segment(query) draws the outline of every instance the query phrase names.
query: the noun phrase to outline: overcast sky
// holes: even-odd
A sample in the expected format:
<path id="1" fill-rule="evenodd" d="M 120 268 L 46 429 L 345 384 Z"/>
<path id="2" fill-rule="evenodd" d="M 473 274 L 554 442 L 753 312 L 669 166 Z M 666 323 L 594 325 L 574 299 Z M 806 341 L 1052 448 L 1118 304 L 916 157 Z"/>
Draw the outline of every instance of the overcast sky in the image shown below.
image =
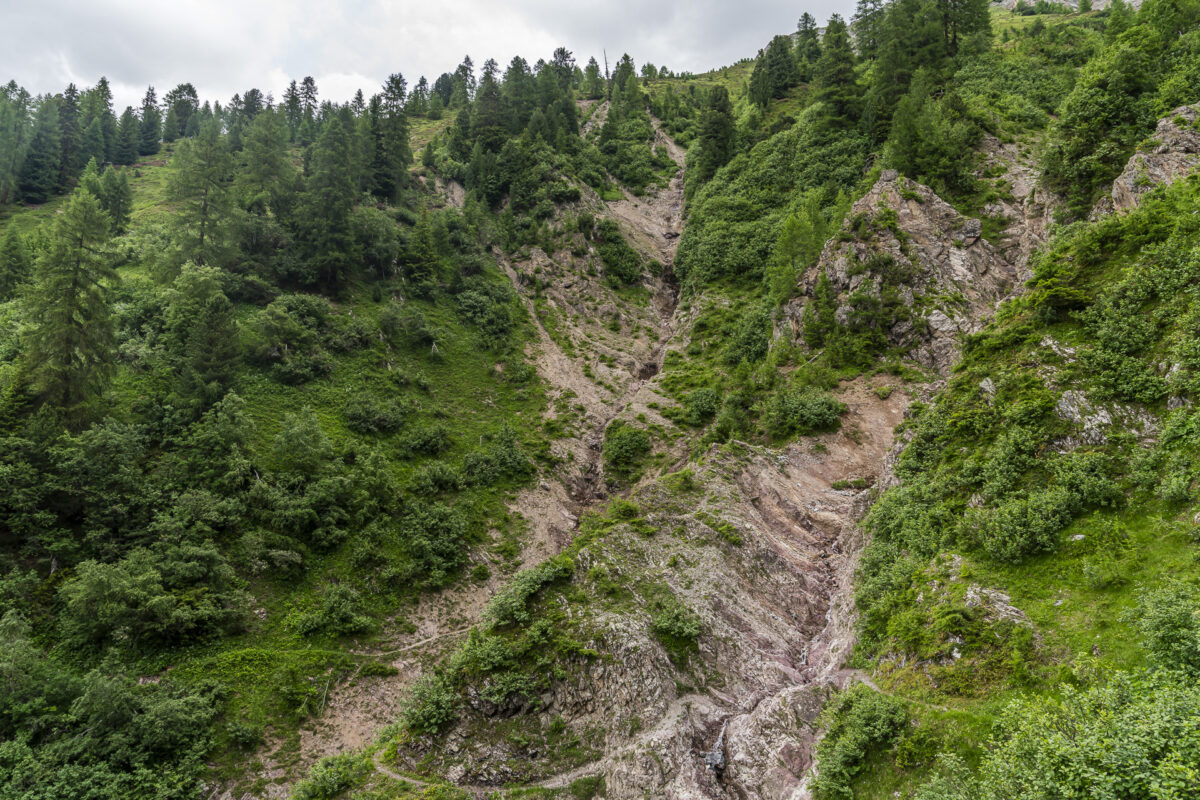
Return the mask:
<path id="1" fill-rule="evenodd" d="M 432 81 L 440 72 L 451 71 L 468 52 L 478 68 L 490 56 L 503 66 L 516 54 L 533 62 L 565 44 L 581 65 L 607 48 L 610 63 L 627 51 L 640 66 L 645 60 L 677 70 L 702 71 L 754 55 L 773 34 L 793 31 L 799 14 L 807 9 L 823 24 L 829 13 L 851 14 L 855 0 L 801 0 L 800 4 L 767 0 L 516 0 L 505 3 L 476 0 L 172 0 L 158 4 L 135 0 L 0 0 L 0 84 L 12 78 L 33 93 L 61 91 L 69 81 L 86 88 L 104 74 L 113 86 L 117 109 L 138 104 L 147 84 L 156 85 L 160 95 L 182 81 L 193 82 L 204 99 L 225 99 L 252 86 L 280 97 L 289 80 L 314 75 L 322 100 L 347 101 L 358 87 L 370 96 L 390 73 L 401 71 L 412 85 L 422 73 Z"/>

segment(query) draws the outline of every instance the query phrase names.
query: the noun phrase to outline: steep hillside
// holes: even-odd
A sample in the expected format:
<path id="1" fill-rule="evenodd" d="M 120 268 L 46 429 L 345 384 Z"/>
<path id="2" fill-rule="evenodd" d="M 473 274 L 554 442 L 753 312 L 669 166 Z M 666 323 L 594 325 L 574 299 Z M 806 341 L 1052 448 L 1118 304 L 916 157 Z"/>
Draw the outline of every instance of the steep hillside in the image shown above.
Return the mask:
<path id="1" fill-rule="evenodd" d="M 1200 5 L 1169 0 L 1092 9 L 897 0 L 774 37 L 755 58 L 697 76 L 619 60 L 611 77 L 560 47 L 547 61 L 471 64 L 411 88 L 396 74 L 372 98 L 320 103 L 309 78 L 275 104 L 254 88 L 225 105 L 201 105 L 189 83 L 118 118 L 107 84 L 34 99 L 12 84 L 0 97 L 0 385 L 0 673 L 0 798 L 738 798 L 1200 798 L 1200 621 L 1195 415 L 1200 234 Z"/>

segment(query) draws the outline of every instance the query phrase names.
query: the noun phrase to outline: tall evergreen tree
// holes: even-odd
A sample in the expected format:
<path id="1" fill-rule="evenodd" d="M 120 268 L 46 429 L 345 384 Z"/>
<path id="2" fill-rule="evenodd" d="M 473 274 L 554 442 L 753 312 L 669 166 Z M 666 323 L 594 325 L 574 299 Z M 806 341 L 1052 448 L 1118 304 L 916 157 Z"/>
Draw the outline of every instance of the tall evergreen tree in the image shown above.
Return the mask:
<path id="1" fill-rule="evenodd" d="M 112 107 L 113 95 L 106 77 L 101 77 L 95 86 L 84 93 L 81 103 L 84 115 L 85 124 L 90 126 L 93 121 L 99 121 L 104 149 L 101 162 L 113 162 L 118 142 L 118 131 L 117 120 Z"/>
<path id="2" fill-rule="evenodd" d="M 285 92 L 282 108 L 289 134 L 289 141 L 295 141 L 303 116 L 303 107 L 296 81 L 292 80 Z"/>
<path id="3" fill-rule="evenodd" d="M 295 171 L 288 156 L 287 147 L 289 135 L 283 113 L 271 110 L 258 115 L 245 132 L 240 161 L 241 165 L 236 178 L 236 187 L 242 203 L 246 208 L 263 205 L 278 212 L 285 204 L 283 199 L 289 193 L 295 177 Z"/>
<path id="4" fill-rule="evenodd" d="M 57 99 L 47 96 L 42 99 L 39 105 L 29 148 L 20 172 L 19 184 L 22 200 L 31 203 L 43 203 L 52 197 L 59 181 L 61 161 L 61 135 Z"/>
<path id="5" fill-rule="evenodd" d="M 816 20 L 810 13 L 804 12 L 798 20 L 796 56 L 798 76 L 801 81 L 812 81 L 813 71 L 820 56 L 820 35 Z"/>
<path id="6" fill-rule="evenodd" d="M 798 79 L 796 63 L 794 56 L 790 37 L 780 35 L 773 37 L 766 50 L 764 56 L 771 97 L 777 99 L 783 97 L 787 91 L 796 84 Z"/>
<path id="7" fill-rule="evenodd" d="M 233 159 L 216 120 L 210 120 L 203 125 L 193 139 L 181 143 L 171 163 L 172 168 L 167 187 L 167 196 L 176 206 L 176 219 L 184 257 L 200 264 L 220 264 L 225 251 L 224 228 L 220 223 L 230 211 L 230 186 L 233 175 Z"/>
<path id="8" fill-rule="evenodd" d="M 29 108 L 30 96 L 11 81 L 0 89 L 0 205 L 6 204 L 13 198 L 19 180 L 21 168 L 29 145 L 30 129 Z"/>
<path id="9" fill-rule="evenodd" d="M 85 165 L 90 161 L 95 160 L 98 164 L 107 162 L 107 157 L 101 121 L 97 118 L 93 118 L 85 130 L 79 155 Z"/>
<path id="10" fill-rule="evenodd" d="M 883 18 L 886 12 L 886 0 L 858 0 L 856 11 L 851 22 L 851 28 L 858 54 L 861 59 L 869 61 L 875 59 L 878 51 L 882 29 Z"/>
<path id="11" fill-rule="evenodd" d="M 690 197 L 698 186 L 710 180 L 719 168 L 729 161 L 733 154 L 734 128 L 733 112 L 727 89 L 719 85 L 710 90 L 707 106 L 702 115 L 698 140 L 699 144 L 693 168 L 689 175 L 687 190 Z"/>
<path id="12" fill-rule="evenodd" d="M 28 359 L 34 387 L 45 400 L 63 410 L 74 424 L 81 423 L 85 406 L 95 400 L 111 372 L 114 348 L 114 333 L 110 311 L 110 293 L 117 276 L 105 247 L 109 235 L 110 221 L 91 192 L 80 189 L 73 194 L 61 213 L 55 217 L 48 243 L 37 264 L 37 282 L 29 297 L 31 318 L 34 322 Z"/>
<path id="13" fill-rule="evenodd" d="M 127 230 L 131 218 L 133 197 L 126 172 L 110 166 L 103 173 L 100 183 L 100 198 L 103 208 L 111 220 L 113 233 L 118 236 Z"/>
<path id="14" fill-rule="evenodd" d="M 503 145 L 507 137 L 506 132 L 507 128 L 500 87 L 496 79 L 498 67 L 494 60 L 488 59 L 484 65 L 482 76 L 475 98 L 471 128 L 476 142 L 487 152 L 497 152 Z"/>
<path id="15" fill-rule="evenodd" d="M 350 218 L 356 194 L 356 187 L 353 179 L 352 122 L 347 111 L 331 119 L 325 126 L 313 147 L 310 172 L 299 217 L 300 237 L 305 245 L 312 282 L 331 294 L 341 291 L 357 260 L 356 245 Z"/>
<path id="16" fill-rule="evenodd" d="M 301 110 L 303 118 L 312 121 L 315 116 L 318 105 L 318 92 L 314 77 L 307 76 L 302 79 L 299 95 L 301 103 Z"/>
<path id="17" fill-rule="evenodd" d="M 141 126 L 131 107 L 127 107 L 120 118 L 117 141 L 113 159 L 114 163 L 125 165 L 131 165 L 136 162 L 141 140 Z"/>
<path id="18" fill-rule="evenodd" d="M 173 112 L 176 125 L 173 130 L 168 126 L 166 141 L 173 141 L 181 137 L 195 134 L 188 132 L 199 109 L 199 99 L 195 87 L 190 83 L 181 83 L 164 96 L 164 102 L 169 118 Z"/>
<path id="19" fill-rule="evenodd" d="M 180 127 L 176 111 L 173 106 L 169 106 L 164 117 L 162 138 L 165 143 L 174 143 L 180 137 Z"/>
<path id="20" fill-rule="evenodd" d="M 385 83 L 381 94 L 377 119 L 373 120 L 374 134 L 374 147 L 371 175 L 372 192 L 382 198 L 395 201 L 407 183 L 408 169 L 412 161 L 405 107 L 406 95 L 406 80 L 398 73 L 390 76 Z"/>
<path id="21" fill-rule="evenodd" d="M 597 100 L 604 96 L 604 81 L 600 71 L 599 65 L 594 57 L 590 57 L 588 63 L 584 69 L 583 92 L 588 99 Z"/>
<path id="22" fill-rule="evenodd" d="M 139 138 L 139 155 L 153 155 L 159 151 L 162 134 L 162 115 L 158 105 L 157 97 L 154 87 L 149 86 L 142 102 Z"/>
<path id="23" fill-rule="evenodd" d="M 57 191 L 61 193 L 69 189 L 82 165 L 79 160 L 83 137 L 78 91 L 72 82 L 63 92 L 59 110 L 60 138 L 61 155 Z"/>
<path id="24" fill-rule="evenodd" d="M 850 127 L 857 121 L 861 106 L 861 93 L 855 73 L 855 59 L 847 26 L 839 15 L 833 14 L 829 20 L 821 44 L 822 54 L 816 66 L 815 76 L 816 96 L 819 101 L 825 104 L 830 121 L 843 127 Z"/>

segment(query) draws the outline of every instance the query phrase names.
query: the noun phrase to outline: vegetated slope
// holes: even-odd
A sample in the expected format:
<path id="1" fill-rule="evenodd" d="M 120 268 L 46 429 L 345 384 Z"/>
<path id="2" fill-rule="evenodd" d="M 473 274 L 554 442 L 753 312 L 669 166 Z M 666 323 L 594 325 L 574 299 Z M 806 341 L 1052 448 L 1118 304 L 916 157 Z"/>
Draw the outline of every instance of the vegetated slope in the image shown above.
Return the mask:
<path id="1" fill-rule="evenodd" d="M 1149 191 L 1192 170 L 1195 109 L 1170 110 L 1196 88 L 1196 8 L 1160 3 L 1081 14 L 1040 13 L 1020 31 L 1002 11 L 994 42 L 981 3 L 933 16 L 931 3 L 896 2 L 843 24 L 776 37 L 754 61 L 711 75 L 673 77 L 623 58 L 609 83 L 557 50 L 550 62 L 487 64 L 477 85 L 470 62 L 409 97 L 395 79 L 374 100 L 317 108 L 306 85 L 276 113 L 243 100 L 164 125 L 176 144 L 165 188 L 157 168 L 39 171 L 47 146 L 16 182 L 22 193 L 79 182 L 56 228 L 0 246 L 13 337 L 3 347 L 7 561 L 4 601 L 12 743 L 2 753 L 5 787 L 23 793 L 190 796 L 203 776 L 226 796 L 838 797 L 843 796 L 1059 796 L 1069 781 L 1129 780 L 1129 796 L 1189 796 L 1194 751 L 1195 592 L 1190 425 L 1195 179 Z M 121 275 L 113 372 L 63 387 L 45 370 L 54 271 L 68 222 L 118 244 L 93 266 Z M 204 168 L 228 194 L 211 228 L 195 217 Z M 1086 216 L 1103 194 L 1124 212 L 1051 230 L 1050 219 Z M 1113 754 L 1097 745 L 1130 725 L 1140 746 Z M 44 132 L 70 103 L 66 92 L 37 113 Z M 10 231 L 30 231 L 44 209 L 17 210 Z M 103 91 L 83 103 L 104 139 Z M 119 181 L 132 177 L 135 214 L 126 218 Z M 234 341 L 221 370 L 205 348 Z M 412 170 L 402 140 L 422 151 Z M 1083 745 L 1046 734 L 1067 727 Z"/>

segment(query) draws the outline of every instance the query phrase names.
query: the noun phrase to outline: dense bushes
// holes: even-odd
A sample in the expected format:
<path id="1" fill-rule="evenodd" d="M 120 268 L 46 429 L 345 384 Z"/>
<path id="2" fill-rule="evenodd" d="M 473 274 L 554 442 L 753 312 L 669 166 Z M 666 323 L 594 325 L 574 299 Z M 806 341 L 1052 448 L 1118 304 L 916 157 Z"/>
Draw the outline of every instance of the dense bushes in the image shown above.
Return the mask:
<path id="1" fill-rule="evenodd" d="M 890 745 L 902 735 L 908 724 L 908 715 L 899 701 L 879 693 L 861 683 L 837 695 L 821 715 L 825 733 L 816 752 L 817 776 L 812 785 L 813 796 L 821 800 L 853 797 L 852 782 L 856 774 L 862 770 L 865 761 L 870 754 Z"/>
<path id="2" fill-rule="evenodd" d="M 774 439 L 784 439 L 793 435 L 806 435 L 831 429 L 837 426 L 840 415 L 846 410 L 846 406 L 831 396 L 812 388 L 798 389 L 785 389 L 774 394 L 769 401 L 765 415 L 766 427 Z"/>
<path id="3" fill-rule="evenodd" d="M 942 774 L 924 786 L 916 795 L 921 800 L 997 800 L 1004 798 L 1112 797 L 1116 800 L 1194 797 L 1197 789 L 1195 764 L 1200 763 L 1200 734 L 1194 722 L 1200 715 L 1200 688 L 1194 683 L 1179 683 L 1167 675 L 1118 675 L 1083 691 L 1066 683 L 1059 694 L 1028 697 L 1011 702 L 1003 715 L 991 747 L 973 776 L 957 757 L 944 759 Z"/>
<path id="4" fill-rule="evenodd" d="M 641 258 L 625 240 L 614 220 L 604 219 L 597 224 L 597 248 L 605 268 L 605 274 L 615 285 L 626 285 L 638 282 L 642 276 Z"/>
<path id="5" fill-rule="evenodd" d="M 651 452 L 651 442 L 647 430 L 617 419 L 607 427 L 605 432 L 603 448 L 603 457 L 606 470 L 622 480 L 631 480 L 636 477 L 645 458 Z"/>

